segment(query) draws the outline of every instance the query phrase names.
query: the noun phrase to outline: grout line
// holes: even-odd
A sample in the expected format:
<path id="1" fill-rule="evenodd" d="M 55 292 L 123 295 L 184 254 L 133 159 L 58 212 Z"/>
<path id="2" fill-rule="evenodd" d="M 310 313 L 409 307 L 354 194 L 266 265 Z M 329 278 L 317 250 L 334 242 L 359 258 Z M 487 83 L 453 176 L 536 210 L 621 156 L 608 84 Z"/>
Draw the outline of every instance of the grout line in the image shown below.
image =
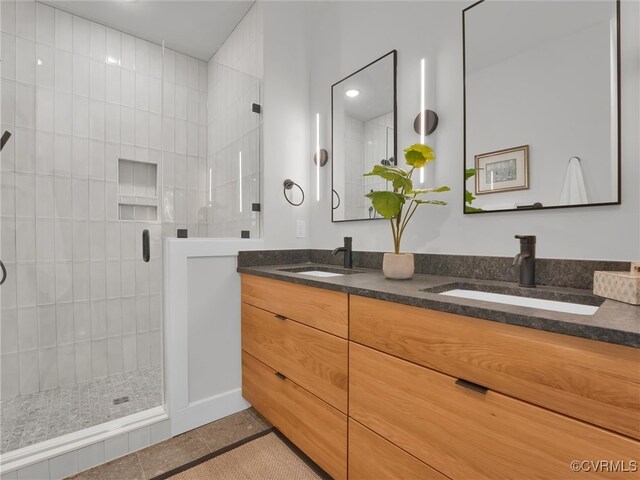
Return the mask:
<path id="1" fill-rule="evenodd" d="M 142 451 L 140 450 L 137 451 L 133 453 L 133 454 L 138 462 L 138 464 L 142 472 L 144 480 L 145 479 L 151 478 L 150 476 L 149 478 L 145 472 L 145 471 L 140 458 L 138 454 L 139 451 Z M 144 450 L 151 447 L 145 447 L 145 449 L 141 449 Z"/>
<path id="2" fill-rule="evenodd" d="M 197 435 L 209 451 L 210 452 L 212 452 L 213 451 L 206 441 L 206 440 L 200 431 L 204 426 L 208 425 L 210 424 L 207 424 L 203 425 L 194 429 Z"/>

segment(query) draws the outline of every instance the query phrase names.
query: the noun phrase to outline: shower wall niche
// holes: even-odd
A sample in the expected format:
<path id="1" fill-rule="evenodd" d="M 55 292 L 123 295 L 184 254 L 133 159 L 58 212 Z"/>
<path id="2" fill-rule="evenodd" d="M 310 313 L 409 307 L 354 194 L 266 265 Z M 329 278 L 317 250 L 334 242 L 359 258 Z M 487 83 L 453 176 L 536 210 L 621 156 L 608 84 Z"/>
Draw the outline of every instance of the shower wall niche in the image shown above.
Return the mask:
<path id="1" fill-rule="evenodd" d="M 157 164 L 125 159 L 119 158 L 118 163 L 118 215 L 120 220 L 151 221 L 158 221 L 158 168 Z"/>

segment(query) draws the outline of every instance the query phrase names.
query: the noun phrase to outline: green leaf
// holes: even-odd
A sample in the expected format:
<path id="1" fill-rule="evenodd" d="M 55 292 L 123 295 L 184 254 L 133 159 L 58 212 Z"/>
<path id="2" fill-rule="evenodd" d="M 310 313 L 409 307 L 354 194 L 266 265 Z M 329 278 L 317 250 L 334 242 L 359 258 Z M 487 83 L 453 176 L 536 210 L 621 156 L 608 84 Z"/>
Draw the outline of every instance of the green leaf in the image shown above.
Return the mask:
<path id="1" fill-rule="evenodd" d="M 399 176 L 407 178 L 409 173 L 400 167 L 394 166 L 374 165 L 373 169 L 370 173 L 365 173 L 364 176 L 378 176 L 391 181 Z"/>
<path id="2" fill-rule="evenodd" d="M 412 190 L 413 185 L 408 173 L 404 170 L 395 166 L 389 166 L 375 165 L 372 171 L 363 176 L 377 176 L 392 182 L 394 190 L 401 190 L 399 189 Z"/>
<path id="3" fill-rule="evenodd" d="M 431 193 L 439 193 L 443 192 L 450 191 L 450 187 L 446 186 L 439 186 L 441 187 L 424 189 L 412 190 L 407 192 L 408 194 L 415 195 Z"/>
<path id="4" fill-rule="evenodd" d="M 420 168 L 422 167 L 431 161 L 435 160 L 435 155 L 432 148 L 427 145 L 419 144 L 414 144 L 404 150 L 405 154 L 406 163 L 411 166 L 415 168 Z"/>
<path id="5" fill-rule="evenodd" d="M 413 187 L 412 179 L 408 178 L 400 177 L 393 180 L 393 186 L 394 190 L 398 190 L 411 191 Z"/>
<path id="6" fill-rule="evenodd" d="M 473 207 L 469 205 L 465 205 L 465 212 L 472 213 L 481 212 L 485 211 L 481 208 Z"/>
<path id="7" fill-rule="evenodd" d="M 448 204 L 446 202 L 438 200 L 427 200 L 417 199 L 413 199 L 414 202 L 418 204 L 427 204 L 443 206 Z"/>
<path id="8" fill-rule="evenodd" d="M 471 203 L 474 199 L 475 201 L 476 197 L 472 195 L 472 193 L 466 190 L 465 193 L 465 203 Z"/>
<path id="9" fill-rule="evenodd" d="M 372 205 L 376 211 L 386 219 L 390 219 L 396 216 L 400 210 L 401 206 L 405 203 L 405 196 L 398 193 L 386 191 L 375 191 L 364 195 L 372 200 Z"/>
<path id="10" fill-rule="evenodd" d="M 472 177 L 476 174 L 476 170 L 475 168 L 465 169 L 465 181 Z"/>

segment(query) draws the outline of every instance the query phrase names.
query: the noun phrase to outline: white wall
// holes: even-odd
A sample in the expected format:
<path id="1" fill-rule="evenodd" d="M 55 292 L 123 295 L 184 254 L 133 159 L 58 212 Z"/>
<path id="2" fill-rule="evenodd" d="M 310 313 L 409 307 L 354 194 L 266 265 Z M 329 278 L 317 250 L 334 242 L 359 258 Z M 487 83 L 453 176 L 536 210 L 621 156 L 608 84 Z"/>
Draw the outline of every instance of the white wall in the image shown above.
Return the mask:
<path id="1" fill-rule="evenodd" d="M 303 2 L 265 2 L 263 6 L 264 30 L 264 62 L 263 165 L 264 175 L 262 180 L 264 221 L 263 236 L 266 248 L 307 248 L 309 231 L 307 223 L 307 237 L 296 239 L 296 220 L 308 222 L 310 205 L 315 201 L 315 189 L 310 179 L 309 168 L 312 163 L 312 150 L 309 127 L 312 121 L 315 129 L 315 115 L 312 120 L 309 108 L 309 69 L 312 62 L 307 46 L 309 35 L 307 11 L 310 5 Z M 289 177 L 304 189 L 306 196 L 304 204 L 299 207 L 290 206 L 283 197 L 283 181 Z M 329 87 L 328 83 L 326 91 L 328 101 Z"/>
<path id="2" fill-rule="evenodd" d="M 449 201 L 448 207 L 426 207 L 416 215 L 403 240 L 403 250 L 418 252 L 507 256 L 518 250 L 513 234 L 534 234 L 538 236 L 538 251 L 540 256 L 552 258 L 631 259 L 640 257 L 639 179 L 640 149 L 638 143 L 639 119 L 639 25 L 638 2 L 624 1 L 622 5 L 622 144 L 623 174 L 622 205 L 564 210 L 467 215 L 462 214 L 462 182 L 463 128 L 461 12 L 470 2 L 347 2 L 315 3 L 309 6 L 313 29 L 309 33 L 309 55 L 298 59 L 300 68 L 309 65 L 310 111 L 306 113 L 300 104 L 296 110 L 297 116 L 270 127 L 269 134 L 278 135 L 276 128 L 289 132 L 289 138 L 299 138 L 299 121 L 311 122 L 311 116 L 319 112 L 323 121 L 321 145 L 330 145 L 330 85 L 395 47 L 398 51 L 398 151 L 419 140 L 411 126 L 419 110 L 420 59 L 426 56 L 435 85 L 429 85 L 430 106 L 438 112 L 440 121 L 437 131 L 426 139 L 436 148 L 435 183 L 450 184 L 452 192 L 437 197 Z M 330 167 L 321 170 L 321 202 L 309 201 L 311 247 L 328 248 L 337 246 L 345 235 L 354 236 L 354 248 L 361 250 L 391 250 L 389 225 L 383 221 L 334 224 L 330 222 Z M 306 163 L 310 182 L 316 182 L 312 159 L 313 145 L 307 145 L 307 153 L 295 160 Z M 295 58 L 283 54 L 278 56 L 302 83 L 304 77 L 294 65 Z M 273 186 L 267 176 L 278 174 L 266 167 L 265 187 Z M 274 234 L 268 225 L 282 221 L 267 217 L 266 231 Z M 283 236 L 278 246 L 291 246 L 292 242 Z M 269 59 L 265 58 L 265 68 L 277 66 Z M 296 88 L 303 102 L 304 84 Z M 265 91 L 265 102 L 274 100 Z M 265 46 L 269 32 L 265 24 Z M 282 44 L 294 49 L 291 41 Z M 314 132 L 315 125 L 310 125 L 308 132 Z M 295 85 L 295 78 L 286 76 Z M 296 107 L 292 96 L 291 109 Z M 269 138 L 265 124 L 265 139 Z"/>

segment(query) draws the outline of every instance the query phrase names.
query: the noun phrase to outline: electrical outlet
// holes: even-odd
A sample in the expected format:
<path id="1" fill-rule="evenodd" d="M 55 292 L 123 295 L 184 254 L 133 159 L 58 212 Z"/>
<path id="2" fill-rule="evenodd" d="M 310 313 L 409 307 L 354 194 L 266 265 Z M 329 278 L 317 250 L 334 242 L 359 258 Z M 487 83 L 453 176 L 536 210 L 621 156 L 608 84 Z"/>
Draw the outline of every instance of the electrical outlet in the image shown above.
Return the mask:
<path id="1" fill-rule="evenodd" d="M 296 220 L 296 238 L 305 238 L 306 236 L 306 222 L 303 220 Z"/>

